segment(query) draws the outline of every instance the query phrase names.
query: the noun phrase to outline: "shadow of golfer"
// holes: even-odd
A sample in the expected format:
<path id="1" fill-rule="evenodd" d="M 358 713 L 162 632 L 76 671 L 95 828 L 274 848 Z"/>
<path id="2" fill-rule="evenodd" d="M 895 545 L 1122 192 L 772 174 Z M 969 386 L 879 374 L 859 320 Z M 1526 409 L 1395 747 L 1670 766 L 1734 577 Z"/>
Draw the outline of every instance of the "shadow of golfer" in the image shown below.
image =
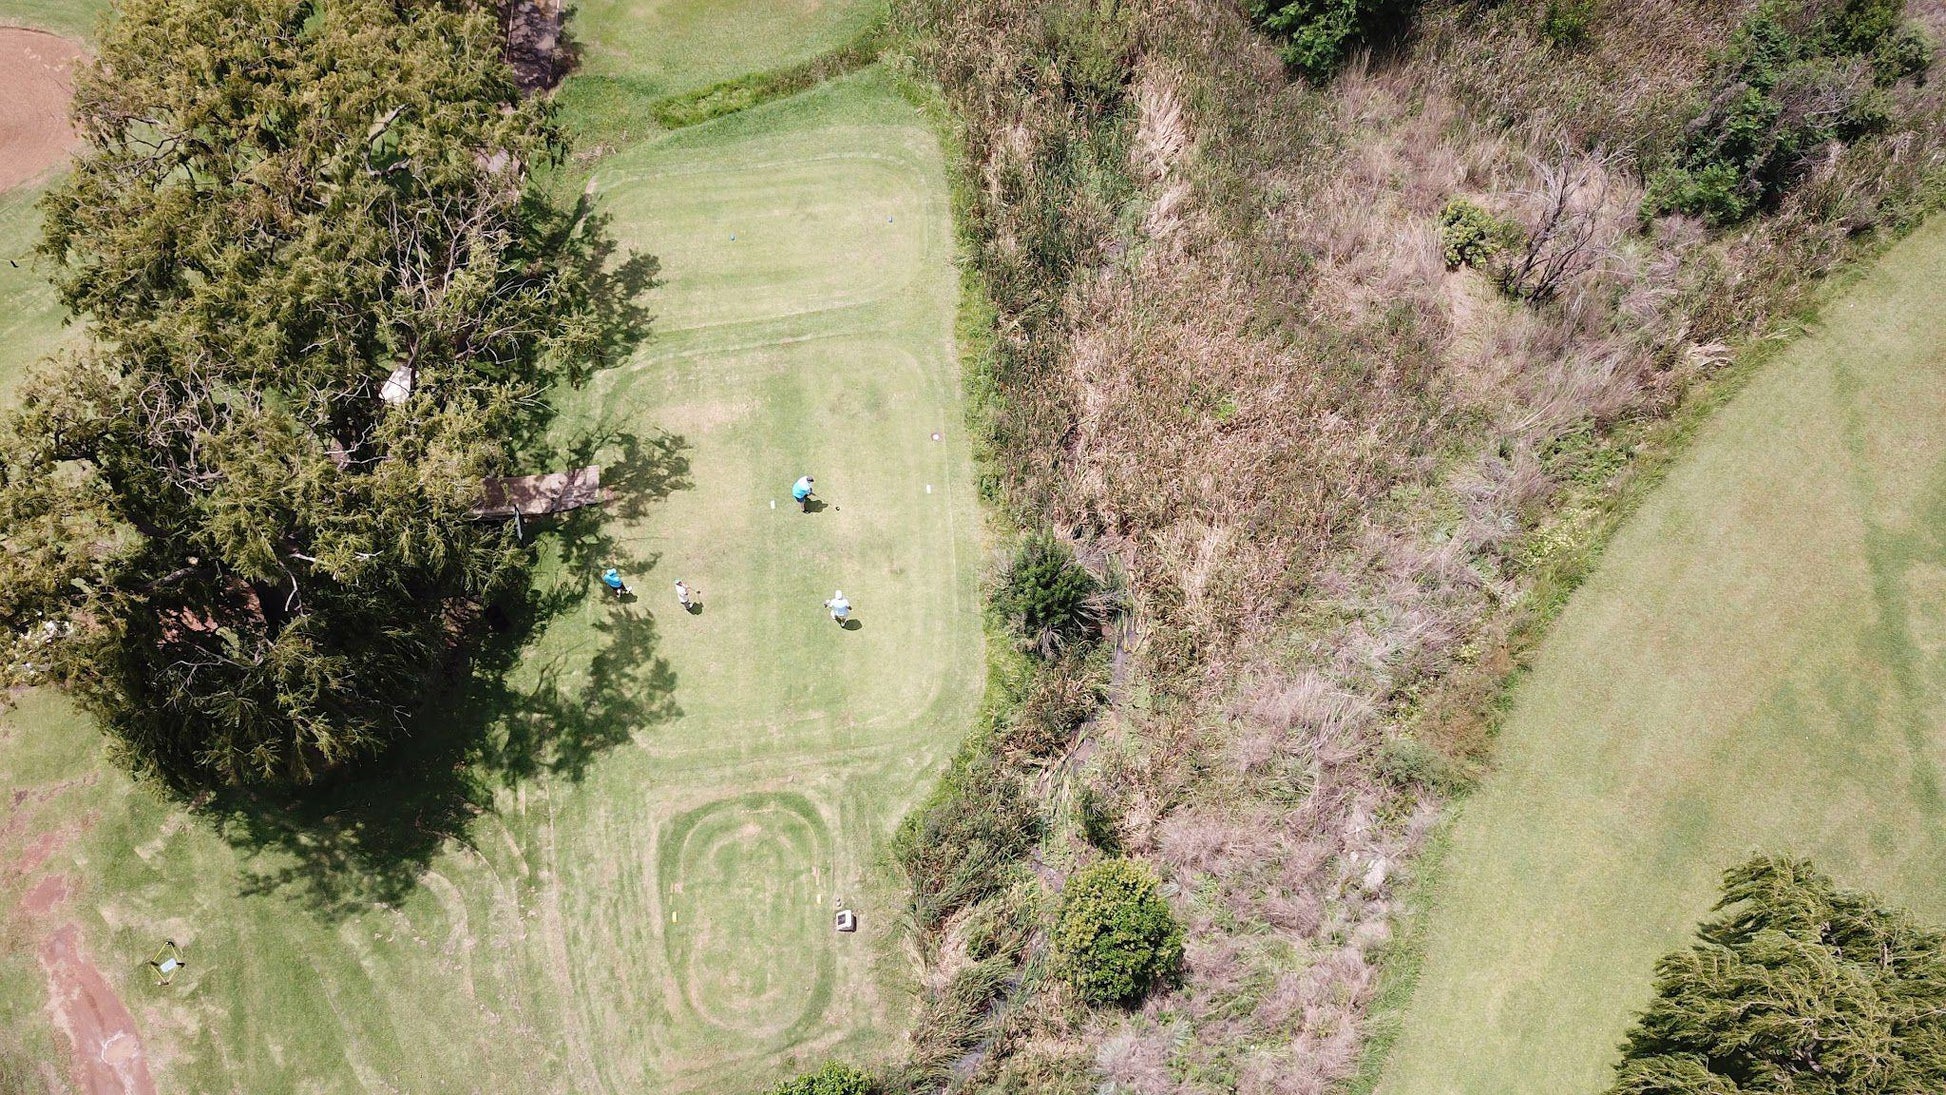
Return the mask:
<path id="1" fill-rule="evenodd" d="M 848 631 L 857 631 L 862 629 L 863 625 L 861 621 L 855 618 L 850 618 L 841 623 L 841 629 Z"/>

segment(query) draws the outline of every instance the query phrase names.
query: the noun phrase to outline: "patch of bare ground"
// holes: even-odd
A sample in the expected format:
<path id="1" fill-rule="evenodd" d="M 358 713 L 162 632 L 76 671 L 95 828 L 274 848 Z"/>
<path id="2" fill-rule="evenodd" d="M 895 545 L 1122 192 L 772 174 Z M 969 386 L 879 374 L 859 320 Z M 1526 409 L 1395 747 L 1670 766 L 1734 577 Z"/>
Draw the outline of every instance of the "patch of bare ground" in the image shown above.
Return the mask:
<path id="1" fill-rule="evenodd" d="M 17 790 L 10 797 L 10 815 L 0 827 L 0 892 L 18 892 L 21 898 L 0 917 L 6 929 L 0 936 L 8 946 L 32 947 L 46 983 L 48 1018 L 72 1050 L 68 1080 L 74 1089 L 92 1095 L 150 1095 L 155 1091 L 145 1048 L 135 1021 L 110 980 L 88 955 L 80 926 L 68 913 L 75 883 L 67 873 L 48 869 L 58 855 L 86 833 L 98 819 L 93 813 L 74 814 L 61 800 L 75 785 L 94 782 L 92 778 Z"/>
<path id="2" fill-rule="evenodd" d="M 73 1077 L 80 1090 L 90 1095 L 153 1095 L 156 1089 L 148 1069 L 144 1047 L 133 1018 L 112 985 L 86 953 L 78 924 L 66 923 L 49 934 L 39 946 L 39 960 L 47 981 L 50 1013 L 73 1049 Z"/>
<path id="3" fill-rule="evenodd" d="M 1430 3 L 1397 53 L 1359 60 L 1327 89 L 1292 82 L 1234 5 L 1213 0 L 1125 5 L 911 0 L 900 10 L 962 127 L 969 245 L 999 319 L 982 374 L 990 454 L 1009 509 L 1026 523 L 1047 523 L 1128 575 L 1136 640 L 1108 711 L 1087 723 L 1099 751 L 1075 771 L 1023 769 L 1057 823 L 1008 892 L 949 921 L 937 933 L 928 1017 L 966 995 L 983 1011 L 962 1027 L 933 1022 L 979 1050 L 960 1059 L 954 1086 L 1084 1091 L 1104 1076 L 1130 1092 L 1324 1093 L 1349 1077 L 1361 1051 L 1378 960 L 1399 912 L 1398 884 L 1442 805 L 1486 757 L 1493 699 L 1551 598 L 1574 577 L 1636 455 L 1694 386 L 1805 303 L 1821 275 L 1917 217 L 1946 158 L 1940 81 L 1902 84 L 1888 93 L 1890 125 L 1849 147 L 1829 147 L 1781 206 L 1730 232 L 1640 215 L 1644 166 L 1670 142 L 1715 50 L 1754 1 L 1622 0 L 1601 6 L 1583 47 L 1563 48 L 1540 35 L 1542 3 Z M 1079 792 L 1115 818 L 1114 840 L 1169 879 L 1190 935 L 1184 982 L 1128 1015 L 1078 1009 L 1051 980 L 986 973 L 964 943 L 1041 885 L 1035 869 L 1098 854 L 1063 821 Z M 1470 200 L 1521 229 L 1491 275 L 1446 268 L 1437 217 L 1451 198 Z M 1014 951 L 1031 971 L 1044 939 Z M 1929 0 L 1913 14 L 1938 24 L 1942 6 Z"/>
<path id="4" fill-rule="evenodd" d="M 58 36 L 20 28 L 0 27 L 0 192 L 37 178 L 63 162 L 78 139 L 69 117 L 73 66 L 86 55 L 80 44 Z"/>

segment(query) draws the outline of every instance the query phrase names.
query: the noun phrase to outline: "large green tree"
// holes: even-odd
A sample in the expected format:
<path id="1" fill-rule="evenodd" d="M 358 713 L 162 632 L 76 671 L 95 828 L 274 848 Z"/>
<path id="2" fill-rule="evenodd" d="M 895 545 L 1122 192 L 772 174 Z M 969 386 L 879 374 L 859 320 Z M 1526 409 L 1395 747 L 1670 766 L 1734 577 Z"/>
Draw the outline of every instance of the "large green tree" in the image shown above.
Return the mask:
<path id="1" fill-rule="evenodd" d="M 97 62 L 77 74 L 75 112 L 85 143 L 70 175 L 44 198 L 44 255 L 61 298 L 86 330 L 85 348 L 42 365 L 0 427 L 0 625 L 12 638 L 4 660 L 11 683 L 56 682 L 98 712 L 135 764 L 180 783 L 305 782 L 345 760 L 375 754 L 406 731 L 428 681 L 463 639 L 469 607 L 519 583 L 529 559 L 510 528 L 470 518 L 485 476 L 506 473 L 548 418 L 547 391 L 599 367 L 608 345 L 596 239 L 580 209 L 537 183 L 561 163 L 566 146 L 546 100 L 523 99 L 505 62 L 498 19 L 478 6 L 354 0 L 126 0 L 102 33 Z"/>
<path id="2" fill-rule="evenodd" d="M 1664 958 L 1657 966 L 1656 996 L 1630 1032 L 1610 1095 L 1912 1095 L 1946 1091 L 1946 939 L 1864 894 L 1842 890 L 1803 861 L 1760 857 L 1726 872 L 1719 917 L 1702 926 L 1695 946 Z"/>

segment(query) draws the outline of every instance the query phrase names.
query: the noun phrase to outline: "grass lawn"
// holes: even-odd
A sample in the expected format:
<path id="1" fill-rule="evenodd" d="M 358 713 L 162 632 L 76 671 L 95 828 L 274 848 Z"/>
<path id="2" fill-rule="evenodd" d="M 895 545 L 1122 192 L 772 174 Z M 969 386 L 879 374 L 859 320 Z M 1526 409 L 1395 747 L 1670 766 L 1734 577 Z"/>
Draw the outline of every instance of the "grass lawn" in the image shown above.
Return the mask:
<path id="1" fill-rule="evenodd" d="M 1946 926 L 1946 804 L 1940 778 L 1946 755 L 1946 346 L 1937 337 L 1946 309 L 1946 222 L 1935 222 L 1898 247 L 1827 308 L 1820 327 L 1769 365 L 1717 417 L 1619 535 L 1559 621 L 1518 693 L 1500 741 L 1500 769 L 1462 806 L 1426 918 L 1427 956 L 1379 1090 L 1394 1095 L 1595 1092 L 1607 1082 L 1625 1026 L 1648 997 L 1654 960 L 1685 942 L 1713 899 L 1719 871 L 1756 848 L 1811 856 L 1843 884 L 1869 888 Z"/>
<path id="2" fill-rule="evenodd" d="M 0 893 L 64 874 L 75 886 L 65 909 L 137 1020 L 161 1091 L 747 1091 L 831 1053 L 860 1060 L 889 1050 L 905 1023 L 904 964 L 891 945 L 900 897 L 881 875 L 883 843 L 898 819 L 927 792 L 973 716 L 985 676 L 977 592 L 978 518 L 953 339 L 957 284 L 942 154 L 928 124 L 879 71 L 869 70 L 792 99 L 625 147 L 596 165 L 597 184 L 618 236 L 660 257 L 664 284 L 649 297 L 656 335 L 629 363 L 567 398 L 567 419 L 597 428 L 617 502 L 544 542 L 541 583 L 554 609 L 500 686 L 429 701 L 478 744 L 449 754 L 436 735 L 394 786 L 367 784 L 328 795 L 303 827 L 238 805 L 220 830 L 132 784 L 104 757 L 100 734 L 54 695 L 32 694 L 0 721 L 0 792 L 14 803 L 0 832 Z M 33 938 L 0 901 L 0 1022 L 57 1062 Z M 58 333 L 33 280 L 0 265 L 12 336 L 0 343 L 0 378 L 13 379 Z M 161 989 L 140 966 L 164 937 L 182 943 L 190 965 Z M 591 591 L 592 560 L 621 563 L 640 599 L 619 604 Z M 0 241 L 32 236 L 28 194 L 0 198 Z M 828 508 L 800 514 L 787 491 L 800 473 L 815 473 Z M 856 630 L 838 629 L 820 605 L 840 586 L 856 607 Z M 682 613 L 669 587 L 679 577 L 700 591 L 701 612 Z M 839 899 L 861 914 L 857 936 L 831 931 Z M 683 52 L 647 31 L 626 41 L 675 58 Z"/>
<path id="3" fill-rule="evenodd" d="M 0 407 L 9 404 L 13 393 L 26 375 L 27 365 L 48 355 L 73 339 L 73 330 L 62 326 L 63 311 L 38 262 L 29 254 L 38 241 L 40 220 L 35 204 L 43 189 L 34 185 L 0 193 L 0 261 L 0 284 L 0 300 L 6 303 L 0 311 Z"/>
<path id="4" fill-rule="evenodd" d="M 108 0 L 0 0 L 0 26 L 14 26 L 31 28 L 81 39 L 91 38 L 98 21 L 109 10 Z"/>
<path id="5" fill-rule="evenodd" d="M 581 0 L 576 6 L 569 33 L 581 50 L 582 80 L 602 83 L 619 82 L 634 94 L 658 97 L 689 91 L 754 72 L 765 71 L 804 61 L 839 45 L 861 32 L 881 10 L 884 0 Z"/>

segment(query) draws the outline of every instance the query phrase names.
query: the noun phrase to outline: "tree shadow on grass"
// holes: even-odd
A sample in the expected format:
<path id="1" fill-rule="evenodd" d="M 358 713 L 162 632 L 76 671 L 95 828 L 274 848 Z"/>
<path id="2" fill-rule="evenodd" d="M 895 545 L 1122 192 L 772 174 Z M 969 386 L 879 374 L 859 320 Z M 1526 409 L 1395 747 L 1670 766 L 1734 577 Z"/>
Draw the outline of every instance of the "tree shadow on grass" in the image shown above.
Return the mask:
<path id="1" fill-rule="evenodd" d="M 647 433 L 606 424 L 591 431 L 565 453 L 569 465 L 601 464 L 603 487 L 611 494 L 605 508 L 610 515 L 627 521 L 640 520 L 655 505 L 677 491 L 691 489 L 689 442 L 681 435 L 657 429 Z"/>
<path id="2" fill-rule="evenodd" d="M 423 699 L 406 740 L 379 759 L 295 797 L 242 789 L 218 793 L 203 806 L 227 840 L 247 853 L 241 890 L 246 895 L 277 895 L 330 920 L 403 900 L 450 841 L 464 841 L 474 820 L 493 810 L 496 791 L 533 779 L 581 780 L 603 753 L 682 714 L 674 698 L 676 674 L 660 653 L 657 622 L 646 610 L 612 600 L 598 582 L 599 566 L 645 570 L 655 559 L 630 557 L 613 539 L 598 508 L 565 514 L 532 532 L 562 559 L 561 576 L 545 588 L 533 585 L 503 597 L 478 615 L 481 637 L 468 656 L 450 664 L 445 685 Z M 619 453 L 615 513 L 637 517 L 655 502 L 688 485 L 686 446 L 678 436 L 605 437 L 604 446 Z M 593 608 L 593 653 L 586 642 L 549 649 L 540 640 L 552 622 Z"/>
<path id="3" fill-rule="evenodd" d="M 242 889 L 246 895 L 276 895 L 331 919 L 405 898 L 448 842 L 465 840 L 472 821 L 493 809 L 496 791 L 528 779 L 581 780 L 602 753 L 681 713 L 673 697 L 676 676 L 660 653 L 654 617 L 628 604 L 602 603 L 592 642 L 550 650 L 540 641 L 552 624 L 609 596 L 597 586 L 600 566 L 639 571 L 654 561 L 629 557 L 611 537 L 605 518 L 637 519 L 672 492 L 690 487 L 687 443 L 678 435 L 606 423 L 555 442 L 556 404 L 537 402 L 503 441 L 534 469 L 577 467 L 607 456 L 605 481 L 613 502 L 516 527 L 538 550 L 561 560 L 561 575 L 545 587 L 525 578 L 484 605 L 454 609 L 447 620 L 453 632 L 465 636 L 426 695 L 416 697 L 398 744 L 374 760 L 347 768 L 300 793 L 231 788 L 205 794 L 195 803 L 244 857 Z M 591 292 L 598 340 L 587 363 L 591 373 L 626 361 L 649 336 L 651 318 L 642 298 L 658 281 L 654 256 L 621 250 L 609 214 L 595 210 L 592 190 L 583 192 L 569 215 L 559 217 L 560 246 L 574 256 Z M 574 44 L 563 37 L 555 45 L 571 63 Z"/>

